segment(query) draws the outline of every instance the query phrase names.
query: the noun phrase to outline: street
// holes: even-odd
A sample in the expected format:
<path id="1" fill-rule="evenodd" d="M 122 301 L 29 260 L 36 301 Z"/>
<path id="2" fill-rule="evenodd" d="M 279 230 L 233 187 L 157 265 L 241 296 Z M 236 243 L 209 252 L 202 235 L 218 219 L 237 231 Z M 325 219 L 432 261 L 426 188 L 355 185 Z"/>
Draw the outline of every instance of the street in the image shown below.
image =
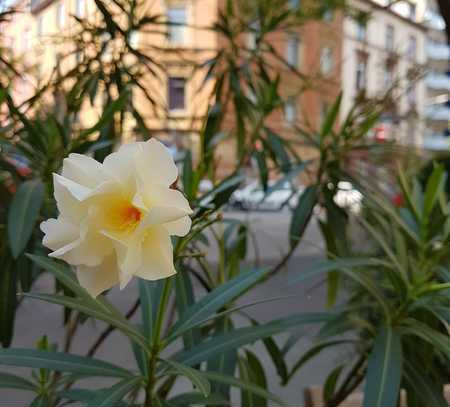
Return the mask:
<path id="1" fill-rule="evenodd" d="M 320 281 L 312 281 L 296 287 L 289 287 L 288 282 L 289 276 L 306 270 L 309 264 L 318 259 L 323 252 L 320 234 L 314 219 L 302 243 L 288 265 L 269 281 L 253 290 L 241 302 L 245 304 L 259 300 L 283 296 L 293 296 L 288 299 L 263 304 L 250 308 L 248 312 L 259 321 L 263 322 L 298 312 L 320 311 L 324 306 L 325 291 Z M 303 388 L 323 383 L 331 366 L 335 366 L 339 354 L 325 352 L 310 363 L 294 377 L 287 387 L 281 387 L 274 366 L 261 344 L 255 344 L 254 349 L 264 361 L 270 391 L 281 397 L 289 407 L 303 407 Z M 244 213 L 226 212 L 225 217 L 243 219 L 250 225 L 258 243 L 257 252 L 262 265 L 276 264 L 288 246 L 287 235 L 289 228 L 289 212 L 266 213 L 262 212 Z M 42 335 L 47 334 L 50 341 L 63 343 L 63 330 L 61 324 L 61 307 L 26 299 L 21 306 L 18 314 L 14 347 L 34 347 L 37 341 Z M 113 333 L 95 357 L 110 361 L 124 367 L 134 367 L 135 362 L 125 337 L 117 333 Z M 90 320 L 77 332 L 72 352 L 83 354 L 104 328 L 104 324 Z M 121 292 L 115 288 L 109 296 L 116 306 L 123 310 L 129 309 L 136 296 L 136 283 Z M 2 390 L 0 392 L 2 401 L 0 406 L 11 407 L 25 407 L 29 405 L 30 396 L 13 390 Z M 314 332 L 306 330 L 303 337 L 288 355 L 289 366 L 296 362 L 311 343 Z M 34 287 L 35 292 L 51 290 L 51 279 L 47 275 L 42 277 Z M 103 386 L 101 382 L 96 380 L 83 383 L 86 387 Z M 14 369 L 15 373 L 27 371 L 22 369 Z M 286 339 L 286 334 L 277 336 Z M 213 251 L 207 255 L 215 257 Z"/>

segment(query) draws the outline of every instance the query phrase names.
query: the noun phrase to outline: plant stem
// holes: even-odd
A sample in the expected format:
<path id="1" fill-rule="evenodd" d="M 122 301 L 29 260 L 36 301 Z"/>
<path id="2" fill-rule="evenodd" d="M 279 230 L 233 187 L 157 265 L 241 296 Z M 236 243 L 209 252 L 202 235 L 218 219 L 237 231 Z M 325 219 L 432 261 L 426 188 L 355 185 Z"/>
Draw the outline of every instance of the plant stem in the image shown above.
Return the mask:
<path id="1" fill-rule="evenodd" d="M 160 350 L 163 348 L 161 337 L 162 328 L 170 295 L 172 284 L 172 279 L 168 278 L 164 282 L 163 290 L 158 310 L 157 318 L 155 322 L 155 329 L 152 341 L 151 355 L 149 361 L 149 369 L 148 380 L 145 392 L 145 407 L 153 407 L 153 395 L 156 382 L 156 366 Z"/>

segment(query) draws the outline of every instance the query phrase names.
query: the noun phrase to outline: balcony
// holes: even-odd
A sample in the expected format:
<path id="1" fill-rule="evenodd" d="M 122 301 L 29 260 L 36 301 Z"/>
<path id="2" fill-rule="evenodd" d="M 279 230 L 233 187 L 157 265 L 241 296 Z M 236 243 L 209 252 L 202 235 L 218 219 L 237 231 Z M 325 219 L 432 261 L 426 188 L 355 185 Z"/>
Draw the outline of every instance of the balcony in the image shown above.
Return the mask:
<path id="1" fill-rule="evenodd" d="M 426 108 L 425 115 L 428 120 L 435 121 L 449 122 L 450 120 L 450 106 L 446 104 L 441 104 L 439 105 L 429 106 Z"/>
<path id="2" fill-rule="evenodd" d="M 426 84 L 428 88 L 435 90 L 446 90 L 450 92 L 450 71 L 448 75 L 444 73 L 431 73 L 426 76 Z"/>
<path id="3" fill-rule="evenodd" d="M 30 5 L 30 9 L 31 13 L 38 13 L 46 7 L 55 1 L 56 0 L 31 0 Z"/>
<path id="4" fill-rule="evenodd" d="M 439 60 L 448 61 L 450 58 L 450 46 L 444 43 L 439 43 L 431 41 L 427 43 L 427 48 L 426 46 L 428 58 L 432 59 L 433 60 Z"/>

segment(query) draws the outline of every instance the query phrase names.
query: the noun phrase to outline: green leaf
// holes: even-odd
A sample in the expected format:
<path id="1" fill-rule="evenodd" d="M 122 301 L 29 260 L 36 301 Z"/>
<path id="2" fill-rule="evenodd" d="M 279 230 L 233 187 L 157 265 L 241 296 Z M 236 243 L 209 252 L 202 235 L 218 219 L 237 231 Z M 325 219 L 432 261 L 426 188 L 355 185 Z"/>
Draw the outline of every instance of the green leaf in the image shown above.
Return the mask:
<path id="1" fill-rule="evenodd" d="M 377 407 L 396 406 L 399 396 L 402 373 L 402 351 L 401 338 L 395 330 L 391 327 L 382 327 L 375 339 L 374 346 L 368 360 L 367 377 L 365 390 L 363 407 Z"/>
<path id="2" fill-rule="evenodd" d="M 292 249 L 297 246 L 305 232 L 313 213 L 313 211 L 318 199 L 316 186 L 309 186 L 303 192 L 299 199 L 298 204 L 293 213 L 291 221 L 290 230 L 290 243 Z"/>
<path id="3" fill-rule="evenodd" d="M 202 393 L 194 392 L 184 393 L 176 396 L 168 400 L 168 403 L 177 406 L 181 406 L 185 407 L 195 405 L 217 406 L 221 407 L 229 405 L 229 402 L 222 396 L 218 394 L 212 394 L 205 398 Z"/>
<path id="4" fill-rule="evenodd" d="M 194 199 L 194 176 L 193 171 L 192 154 L 190 150 L 187 150 L 183 161 L 183 169 L 182 174 L 183 190 L 189 200 Z"/>
<path id="5" fill-rule="evenodd" d="M 434 169 L 428 181 L 425 189 L 424 204 L 423 215 L 423 219 L 427 221 L 431 213 L 434 208 L 439 196 L 444 190 L 447 176 L 445 172 L 445 168 L 441 165 L 437 165 Z"/>
<path id="6" fill-rule="evenodd" d="M 18 258 L 25 248 L 30 238 L 33 231 L 40 212 L 44 197 L 44 185 L 39 179 L 22 183 L 15 194 L 8 212 L 8 236 L 10 248 L 14 258 Z"/>
<path id="7" fill-rule="evenodd" d="M 267 382 L 264 370 L 260 362 L 252 352 L 246 350 L 246 359 L 242 358 L 239 359 L 239 363 L 240 379 L 246 382 L 251 382 L 261 388 L 267 388 Z M 242 407 L 267 407 L 267 400 L 244 390 L 241 390 L 241 403 Z"/>
<path id="8" fill-rule="evenodd" d="M 15 375 L 6 373 L 0 372 L 0 388 L 20 389 L 21 390 L 36 391 L 36 386 L 31 382 Z"/>
<path id="9" fill-rule="evenodd" d="M 293 366 L 286 379 L 283 384 L 287 384 L 287 383 L 304 365 L 321 352 L 325 349 L 330 347 L 337 346 L 342 344 L 351 343 L 351 340 L 336 340 L 334 341 L 322 342 L 314 346 L 305 353 Z"/>
<path id="10" fill-rule="evenodd" d="M 106 107 L 98 121 L 94 126 L 81 132 L 79 137 L 84 138 L 98 131 L 102 130 L 105 126 L 110 124 L 113 118 L 115 113 L 123 109 L 129 99 L 129 91 L 123 91 L 120 96 Z"/>
<path id="11" fill-rule="evenodd" d="M 278 164 L 283 172 L 287 172 L 291 169 L 291 165 L 289 157 L 285 149 L 283 141 L 280 136 L 271 131 L 270 129 L 266 128 L 269 143 L 276 157 Z"/>
<path id="12" fill-rule="evenodd" d="M 271 336 L 297 326 L 324 322 L 330 319 L 331 314 L 316 313 L 311 314 L 301 314 L 277 320 L 264 324 L 258 326 L 242 328 L 217 336 L 203 342 L 189 350 L 179 352 L 175 357 L 176 361 L 189 365 L 196 365 L 216 355 L 231 349 L 237 349 L 242 346 Z"/>
<path id="13" fill-rule="evenodd" d="M 143 380 L 141 377 L 131 377 L 123 380 L 103 392 L 90 401 L 87 407 L 116 407 L 118 402 L 122 400 L 125 396 L 138 387 Z"/>
<path id="14" fill-rule="evenodd" d="M 0 259 L 0 334 L 0 341 L 4 347 L 10 347 L 14 332 L 15 316 L 17 303 L 17 269 L 11 256 L 8 250 L 4 250 L 4 254 Z"/>
<path id="15" fill-rule="evenodd" d="M 211 387 L 209 381 L 204 377 L 203 372 L 192 368 L 183 364 L 178 363 L 172 360 L 162 359 L 162 362 L 170 367 L 170 371 L 165 373 L 170 374 L 174 371 L 178 374 L 184 376 L 190 380 L 197 388 L 202 394 L 205 398 L 209 395 L 211 391 Z"/>
<path id="16" fill-rule="evenodd" d="M 267 189 L 268 183 L 268 177 L 269 175 L 264 153 L 260 151 L 256 151 L 254 154 L 258 167 L 260 180 L 264 191 L 268 190 Z"/>
<path id="17" fill-rule="evenodd" d="M 153 281 L 148 281 L 143 279 L 139 279 L 139 292 L 141 304 L 142 321 L 143 327 L 144 336 L 148 339 L 152 338 L 153 326 L 156 320 L 158 305 L 160 302 L 160 298 L 162 291 L 163 280 Z"/>
<path id="18" fill-rule="evenodd" d="M 333 396 L 336 388 L 337 383 L 344 367 L 344 365 L 342 365 L 337 367 L 330 373 L 325 382 L 323 390 L 324 400 L 326 401 L 330 400 Z"/>
<path id="19" fill-rule="evenodd" d="M 47 395 L 42 395 L 35 398 L 30 405 L 30 407 L 51 407 L 50 401 Z"/>
<path id="20" fill-rule="evenodd" d="M 203 372 L 204 376 L 207 377 L 210 381 L 228 385 L 246 390 L 247 391 L 259 396 L 273 401 L 281 406 L 286 406 L 282 400 L 276 396 L 270 393 L 264 389 L 252 383 L 237 379 L 232 376 L 225 375 L 215 372 Z"/>
<path id="21" fill-rule="evenodd" d="M 322 144 L 323 142 L 328 135 L 331 134 L 334 125 L 338 117 L 342 100 L 342 92 L 338 97 L 329 111 L 325 119 L 320 133 L 320 138 Z"/>
<path id="22" fill-rule="evenodd" d="M 184 321 L 189 310 L 195 303 L 195 298 L 190 275 L 187 268 L 182 267 L 175 277 L 176 285 L 176 305 L 178 313 L 178 321 Z M 185 331 L 184 330 L 183 338 L 184 348 L 190 348 L 200 341 L 201 334 L 198 329 L 190 329 Z"/>
<path id="23" fill-rule="evenodd" d="M 113 326 L 126 335 L 138 344 L 145 350 L 149 352 L 148 344 L 146 340 L 138 330 L 134 327 L 123 317 L 115 313 L 108 313 L 103 309 L 98 307 L 94 307 L 92 303 L 86 303 L 85 299 L 73 299 L 75 298 L 60 295 L 44 294 L 36 294 L 28 293 L 23 296 L 64 306 L 70 308 L 70 309 L 79 311 L 89 316 L 103 321 Z"/>
<path id="24" fill-rule="evenodd" d="M 85 305 L 107 313 L 114 314 L 118 319 L 123 318 L 121 313 L 111 305 L 105 297 L 101 296 L 95 299 L 82 287 L 80 286 L 76 277 L 72 270 L 66 263 L 44 256 L 40 256 L 28 254 L 27 255 L 33 262 L 47 271 L 53 274 L 60 284 L 73 293 L 82 299 Z"/>
<path id="25" fill-rule="evenodd" d="M 423 366 L 415 367 L 412 363 L 405 359 L 404 362 L 404 369 L 403 374 L 406 381 L 411 389 L 414 389 L 414 395 L 421 400 L 424 406 L 435 407 L 448 407 L 448 403 L 443 396 L 442 389 L 438 386 L 425 374 L 423 374 Z"/>
<path id="26" fill-rule="evenodd" d="M 215 312 L 236 299 L 262 279 L 269 273 L 270 269 L 264 268 L 246 270 L 239 275 L 226 283 L 221 285 L 203 297 L 202 299 L 186 310 L 182 318 L 173 327 L 168 339 L 169 341 L 174 339 L 184 332 L 190 329 L 207 318 Z"/>
<path id="27" fill-rule="evenodd" d="M 62 353 L 27 349 L 0 349 L 0 365 L 35 368 L 38 369 L 47 369 L 64 372 L 69 372 L 89 376 L 120 377 L 129 377 L 131 372 L 107 362 L 91 358 Z"/>

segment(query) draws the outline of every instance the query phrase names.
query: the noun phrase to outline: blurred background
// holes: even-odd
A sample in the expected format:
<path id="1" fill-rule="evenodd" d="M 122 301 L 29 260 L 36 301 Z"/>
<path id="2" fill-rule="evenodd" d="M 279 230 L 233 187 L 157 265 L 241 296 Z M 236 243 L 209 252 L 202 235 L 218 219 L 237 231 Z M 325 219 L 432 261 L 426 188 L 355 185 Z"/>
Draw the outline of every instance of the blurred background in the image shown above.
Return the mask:
<path id="1" fill-rule="evenodd" d="M 210 158 L 200 155 L 202 139 L 215 109 L 222 109 L 220 131 L 214 134 L 214 173 L 199 180 L 199 190 L 206 193 L 213 188 L 215 179 L 224 179 L 239 167 L 246 177 L 231 197 L 224 216 L 242 221 L 251 229 L 254 249 L 250 256 L 263 264 L 276 264 L 289 244 L 288 230 L 291 214 L 316 170 L 290 173 L 287 178 L 266 170 L 261 183 L 261 154 L 241 155 L 243 134 L 264 132 L 277 156 L 277 140 L 294 140 L 298 132 L 317 133 L 323 127 L 336 100 L 342 97 L 338 120 L 344 123 L 352 109 L 381 112 L 367 130 L 367 140 L 372 148 L 355 150 L 345 158 L 347 168 L 384 191 L 394 203 L 401 204 L 392 170 L 399 160 L 407 164 L 419 157 L 446 156 L 450 147 L 450 0 L 249 0 L 245 1 L 205 0 L 18 0 L 3 2 L 0 39 L 1 63 L 0 83 L 8 92 L 7 108 L 2 104 L 0 121 L 4 135 L 17 125 L 11 119 L 11 111 L 26 128 L 29 113 L 43 121 L 32 125 L 40 132 L 40 126 L 68 138 L 76 134 L 77 151 L 94 155 L 99 161 L 118 144 L 154 137 L 164 142 L 178 162 L 188 157 L 194 164 Z M 64 331 L 58 324 L 60 310 L 25 300 L 17 314 L 14 346 L 33 346 L 44 333 L 56 340 L 64 337 Z M 295 253 L 282 273 L 263 287 L 258 296 L 285 294 L 289 275 L 323 257 L 326 250 L 319 229 L 320 214 L 317 210 L 305 234 L 302 249 Z M 25 177 L 31 172 L 39 172 L 42 179 L 51 179 L 66 151 L 54 142 L 47 143 L 41 156 L 33 157 L 33 149 L 22 155 L 8 154 L 7 162 Z M 252 316 L 259 320 L 270 320 L 290 309 L 313 310 L 323 307 L 326 295 L 321 285 L 315 280 L 301 290 L 289 289 L 298 300 L 259 308 Z M 323 353 L 311 368 L 298 374 L 289 388 L 277 389 L 285 398 L 289 406 L 302 406 L 298 389 L 323 382 L 322 376 L 341 356 L 336 353 Z M 339 181 L 334 199 L 336 205 L 354 214 L 360 213 L 363 196 L 350 181 Z M 130 365 L 131 355 L 116 351 L 123 346 L 120 335 L 113 335 L 101 355 L 124 365 Z M 76 345 L 81 349 L 102 326 L 86 323 Z M 316 157 L 316 151 L 306 143 L 293 143 L 295 152 L 305 161 Z M 27 401 L 5 390 L 8 407 L 22 407 Z M 265 139 L 253 137 L 250 145 L 255 153 L 266 153 Z M 124 310 L 131 304 L 114 290 L 113 297 Z M 306 334 L 297 351 L 298 355 L 312 344 Z M 268 381 L 277 385 L 276 371 L 268 365 Z M 44 289 L 53 283 L 50 279 L 41 278 L 35 285 Z M 275 84 L 273 88 L 259 86 L 258 77 Z M 235 112 L 252 110 L 243 123 Z M 229 99 L 223 88 L 226 81 L 233 90 Z M 385 148 L 381 155 L 377 147 L 402 146 L 402 150 Z M 208 255 L 217 262 L 220 255 L 212 251 Z M 228 8 L 231 2 L 234 6 L 232 22 Z M 264 199 L 267 189 L 275 185 L 275 189 Z M 36 312 L 44 318 L 35 321 Z M 259 126 L 259 111 L 264 116 Z"/>

